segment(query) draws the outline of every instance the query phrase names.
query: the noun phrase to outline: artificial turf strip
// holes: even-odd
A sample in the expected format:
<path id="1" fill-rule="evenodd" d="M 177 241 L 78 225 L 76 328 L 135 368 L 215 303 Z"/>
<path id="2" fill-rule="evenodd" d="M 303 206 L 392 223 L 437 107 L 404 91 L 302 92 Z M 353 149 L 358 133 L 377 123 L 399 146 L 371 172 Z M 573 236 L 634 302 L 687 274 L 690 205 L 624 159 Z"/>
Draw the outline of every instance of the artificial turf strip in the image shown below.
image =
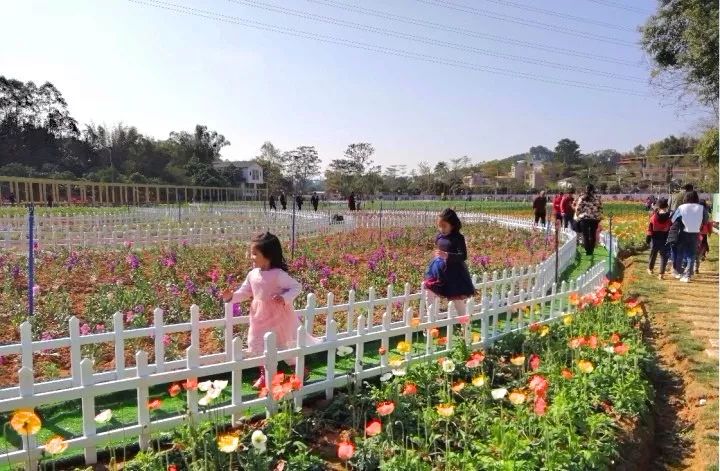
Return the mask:
<path id="1" fill-rule="evenodd" d="M 67 439 L 82 436 L 82 420 L 80 399 L 57 404 L 39 407 L 37 411 L 41 418 L 43 425 L 38 435 L 38 443 L 42 444 L 57 434 Z M 101 432 L 122 426 L 137 424 L 137 408 L 136 395 L 131 391 L 123 391 L 109 395 L 96 397 L 96 411 L 111 409 L 114 417 L 108 424 L 98 425 L 97 431 Z M 150 388 L 150 398 L 160 398 L 163 402 L 158 409 L 151 411 L 151 419 L 174 416 L 185 409 L 184 393 L 173 398 L 168 395 L 168 385 L 158 385 Z M 327 374 L 327 355 L 322 353 L 306 356 L 306 363 L 309 373 L 308 383 L 324 380 Z M 592 266 L 593 260 L 580 248 L 577 258 L 564 272 L 561 279 L 566 280 L 574 279 L 584 273 Z M 381 361 L 378 352 L 380 341 L 364 343 L 363 367 L 377 366 Z M 243 371 L 243 397 L 248 400 L 257 397 L 257 390 L 252 389 L 252 384 L 257 378 L 258 372 L 255 368 Z M 18 449 L 21 443 L 18 435 L 6 426 L 0 441 L 0 452 Z M 339 375 L 347 371 L 353 371 L 355 366 L 355 353 L 344 357 L 337 357 L 335 368 Z M 425 348 L 425 337 L 421 334 L 413 337 L 413 350 L 422 352 Z M 130 436 L 125 439 L 117 440 L 107 445 L 122 447 L 136 442 L 138 437 Z M 607 256 L 607 250 L 598 246 L 594 258 L 595 264 Z M 81 455 L 83 449 L 72 449 L 57 457 L 69 457 Z M 230 397 L 227 389 L 214 405 L 221 405 L 229 402 Z M 9 414 L 0 414 L 0 422 L 5 423 L 9 421 Z M 391 340 L 391 349 L 403 338 L 398 337 Z M 257 411 L 247 410 L 247 414 L 253 415 L 261 411 L 259 407 Z M 9 468 L 7 463 L 0 463 L 0 470 Z M 279 370 L 292 371 L 288 368 L 280 366 Z M 502 329 L 504 322 L 499 322 L 498 329 Z"/>

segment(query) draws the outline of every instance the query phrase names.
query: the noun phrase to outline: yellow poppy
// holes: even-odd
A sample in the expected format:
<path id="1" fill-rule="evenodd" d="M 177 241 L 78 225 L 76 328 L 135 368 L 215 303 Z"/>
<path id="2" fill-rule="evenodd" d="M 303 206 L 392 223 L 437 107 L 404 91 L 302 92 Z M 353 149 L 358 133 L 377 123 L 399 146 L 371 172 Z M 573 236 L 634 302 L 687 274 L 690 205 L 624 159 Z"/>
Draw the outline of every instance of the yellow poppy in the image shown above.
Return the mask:
<path id="1" fill-rule="evenodd" d="M 485 385 L 486 383 L 486 377 L 483 375 L 478 375 L 472 379 L 472 382 L 473 386 L 477 387 L 481 387 Z"/>
<path id="2" fill-rule="evenodd" d="M 437 406 L 436 409 L 439 415 L 443 417 L 447 418 L 453 415 L 454 413 L 454 407 L 452 404 L 448 403 L 444 403 Z"/>
<path id="3" fill-rule="evenodd" d="M 227 433 L 221 435 L 217 437 L 217 443 L 219 450 L 225 453 L 232 453 L 236 451 L 238 447 L 240 442 L 239 437 L 235 434 Z"/>
<path id="4" fill-rule="evenodd" d="M 563 317 L 563 321 L 564 325 L 569 326 L 573 323 L 573 318 L 571 315 L 567 315 Z"/>
<path id="5" fill-rule="evenodd" d="M 396 347 L 397 351 L 401 353 L 406 354 L 410 352 L 412 347 L 411 346 L 409 342 L 403 341 L 399 341 Z"/>
<path id="6" fill-rule="evenodd" d="M 410 324 L 413 328 L 417 328 L 419 325 L 421 321 L 420 318 L 414 317 L 410 320 Z"/>
<path id="7" fill-rule="evenodd" d="M 547 325 L 543 325 L 540 330 L 539 336 L 542 337 L 546 336 L 550 331 L 550 327 Z"/>
<path id="8" fill-rule="evenodd" d="M 472 334 L 472 342 L 475 343 L 479 342 L 481 340 L 481 336 L 480 333 L 474 332 Z"/>
<path id="9" fill-rule="evenodd" d="M 524 365 L 525 360 L 525 356 L 520 354 L 512 357 L 510 360 L 511 363 L 516 366 L 520 366 Z"/>
<path id="10" fill-rule="evenodd" d="M 19 434 L 24 435 L 35 435 L 40 429 L 42 424 L 40 418 L 35 413 L 33 409 L 19 409 L 13 413 L 10 423 L 12 428 Z"/>
<path id="11" fill-rule="evenodd" d="M 581 372 L 586 373 L 590 373 L 594 370 L 594 366 L 591 361 L 586 360 L 578 360 L 577 364 Z"/>
<path id="12" fill-rule="evenodd" d="M 526 399 L 526 394 L 521 391 L 516 391 L 518 390 L 510 392 L 508 398 L 511 403 L 515 405 L 519 405 L 525 403 Z"/>

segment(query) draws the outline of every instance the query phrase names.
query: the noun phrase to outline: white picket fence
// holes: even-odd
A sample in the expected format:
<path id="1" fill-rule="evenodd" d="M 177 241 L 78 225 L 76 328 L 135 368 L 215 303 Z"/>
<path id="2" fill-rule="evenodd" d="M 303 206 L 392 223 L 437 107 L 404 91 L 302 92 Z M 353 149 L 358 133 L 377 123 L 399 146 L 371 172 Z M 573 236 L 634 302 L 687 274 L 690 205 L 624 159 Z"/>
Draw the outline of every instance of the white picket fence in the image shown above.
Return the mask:
<path id="1" fill-rule="evenodd" d="M 363 360 L 367 343 L 377 342 L 388 351 L 395 340 L 412 341 L 414 336 L 434 327 L 447 328 L 448 346 L 438 348 L 427 335 L 424 347 L 405 356 L 410 361 L 441 355 L 452 345 L 458 319 L 452 312 L 442 311 L 436 306 L 426 306 L 422 289 L 414 293 L 408 283 L 399 295 L 389 286 L 385 297 L 377 298 L 374 289 L 369 290 L 368 299 L 358 301 L 350 290 L 347 303 L 335 305 L 332 293 L 328 293 L 326 306 L 317 307 L 314 294 L 308 295 L 306 308 L 295 312 L 304 320 L 298 331 L 298 345 L 293 349 L 277 350 L 273 333 L 265 336 L 265 354 L 249 359 L 243 355 L 245 338 L 237 333 L 237 326 L 248 322 L 248 317 L 234 317 L 232 305 L 226 304 L 223 317 L 201 321 L 198 306 L 190 307 L 190 322 L 164 325 L 162 309 L 154 310 L 154 326 L 126 330 L 121 312 L 113 315 L 113 331 L 81 336 L 79 319 L 73 317 L 69 323 L 69 337 L 34 341 L 30 323 L 23 323 L 20 329 L 21 343 L 0 346 L 0 356 L 20 355 L 21 365 L 17 386 L 0 389 L 0 413 L 27 407 L 35 408 L 80 399 L 84 430 L 80 436 L 67 437 L 71 448 L 83 448 L 86 464 L 97 461 L 97 447 L 110 441 L 137 436 L 142 447 L 146 447 L 152 433 L 170 429 L 200 415 L 231 415 L 235 421 L 249 408 L 262 406 L 271 414 L 277 405 L 270 398 L 244 397 L 241 390 L 243 371 L 263 366 L 269 378 L 276 372 L 278 361 L 295 359 L 296 375 L 303 376 L 306 355 L 323 353 L 327 358 L 327 375 L 323 380 L 311 382 L 293 395 L 296 406 L 301 405 L 304 397 L 322 392 L 330 399 L 336 388 L 347 384 L 350 373 L 360 379 L 379 376 L 389 370 L 387 355 L 381 357 L 380 365 L 365 365 Z M 508 333 L 519 331 L 536 322 L 550 322 L 561 317 L 567 309 L 568 294 L 590 292 L 600 285 L 607 270 L 604 260 L 575 280 L 557 287 L 554 283 L 555 259 L 553 255 L 535 267 L 515 268 L 473 279 L 479 295 L 467 302 L 470 324 L 461 325 L 460 335 L 475 348 L 487 346 Z M 210 378 L 230 374 L 231 399 L 205 408 L 199 407 L 197 391 L 187 393 L 188 414 L 154 419 L 146 406 L 152 386 L 184 381 L 189 378 Z M 95 397 L 130 390 L 138 403 L 136 423 L 99 432 L 94 419 L 96 414 Z M 33 355 L 40 351 L 70 348 L 71 377 L 37 383 L 33 369 Z M 81 355 L 83 345 L 109 344 L 114 348 L 115 368 L 111 371 L 95 372 L 93 361 Z M 0 454 L 0 462 L 35 462 L 41 457 L 42 447 L 32 436 L 23 439 L 23 448 Z M 189 331 L 190 343 L 184 358 L 166 361 L 163 335 Z M 206 329 L 221 329 L 224 333 L 224 348 L 222 352 L 200 355 L 200 332 Z M 125 365 L 125 350 L 128 339 L 153 338 L 154 363 L 148 364 L 148 352 L 137 351 L 134 366 Z M 575 233 L 563 232 L 558 259 L 560 273 L 571 263 L 575 255 Z M 337 371 L 336 352 L 339 346 L 354 347 L 354 371 Z M 509 226 L 529 228 L 532 224 L 521 219 L 473 214 L 460 216 L 466 219 L 485 220 Z M 425 224 L 425 214 L 396 215 L 397 222 Z M 305 345 L 305 333 L 314 330 L 321 342 L 314 345 Z M 326 321 L 320 333 L 314 320 L 318 314 L 325 315 Z M 354 225 L 374 225 L 371 214 L 366 221 L 360 217 Z M 480 332 L 480 340 L 473 342 L 471 329 Z M 392 317 L 396 307 L 401 305 L 401 314 Z M 524 307 L 531 307 L 529 317 L 523 314 Z M 419 325 L 410 322 L 415 316 L 421 320 Z"/>
<path id="2" fill-rule="evenodd" d="M 360 228 L 398 227 L 434 225 L 436 213 L 428 211 L 413 211 L 395 210 L 351 212 L 343 214 L 344 221 L 340 223 L 332 221 L 333 211 L 296 211 L 294 215 L 291 211 L 267 211 L 258 206 L 233 205 L 217 206 L 206 206 L 180 207 L 132 208 L 126 213 L 117 212 L 94 214 L 42 216 L 36 219 L 33 238 L 42 249 L 65 248 L 69 250 L 87 248 L 120 248 L 130 241 L 136 247 L 149 247 L 165 243 L 210 244 L 248 241 L 259 232 L 271 231 L 283 240 L 290 240 L 294 229 L 295 238 L 352 230 Z M 0 248 L 23 253 L 27 251 L 29 238 L 27 217 L 9 216 L 0 218 Z M 459 214 L 468 223 L 489 222 L 511 227 L 526 227 L 526 221 L 520 218 L 469 212 Z"/>

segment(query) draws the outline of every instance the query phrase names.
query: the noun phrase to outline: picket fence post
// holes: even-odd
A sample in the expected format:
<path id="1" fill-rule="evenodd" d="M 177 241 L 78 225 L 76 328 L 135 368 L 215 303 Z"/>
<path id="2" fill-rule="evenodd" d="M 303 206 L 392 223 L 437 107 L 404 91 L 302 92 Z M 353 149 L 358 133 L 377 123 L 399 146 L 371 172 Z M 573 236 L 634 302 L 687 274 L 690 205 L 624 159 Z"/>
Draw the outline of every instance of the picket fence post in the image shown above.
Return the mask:
<path id="1" fill-rule="evenodd" d="M 83 427 L 83 433 L 84 437 L 91 439 L 96 436 L 96 427 L 95 418 L 96 414 L 95 407 L 95 398 L 93 392 L 92 386 L 94 382 L 93 373 L 93 362 L 88 358 L 84 358 L 80 363 L 80 384 L 83 388 L 81 403 Z M 86 464 L 93 464 L 97 462 L 97 445 L 92 442 L 84 448 L 84 458 Z"/>

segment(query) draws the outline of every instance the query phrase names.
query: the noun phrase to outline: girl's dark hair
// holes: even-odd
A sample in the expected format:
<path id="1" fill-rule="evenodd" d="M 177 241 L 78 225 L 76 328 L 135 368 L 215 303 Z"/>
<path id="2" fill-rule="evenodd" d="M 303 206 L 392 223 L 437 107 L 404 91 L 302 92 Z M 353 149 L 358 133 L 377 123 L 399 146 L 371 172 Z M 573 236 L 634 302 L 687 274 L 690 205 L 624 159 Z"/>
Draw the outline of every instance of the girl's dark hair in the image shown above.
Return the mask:
<path id="1" fill-rule="evenodd" d="M 594 196 L 595 190 L 595 189 L 594 185 L 590 184 L 588 184 L 586 188 L 586 194 L 589 196 Z"/>
<path id="2" fill-rule="evenodd" d="M 282 247 L 279 239 L 274 235 L 268 232 L 257 235 L 252 239 L 251 244 L 253 246 L 266 258 L 270 261 L 270 267 L 282 269 L 284 271 L 288 272 L 288 267 L 283 255 Z"/>
<path id="3" fill-rule="evenodd" d="M 659 209 L 667 209 L 669 206 L 668 199 L 666 198 L 660 198 L 657 205 Z"/>
<path id="4" fill-rule="evenodd" d="M 455 211 L 449 208 L 447 208 L 438 215 L 438 219 L 446 222 L 453 227 L 454 231 L 458 231 L 462 228 L 462 224 L 460 220 Z"/>
<path id="5" fill-rule="evenodd" d="M 699 196 L 697 192 L 695 191 L 688 191 L 685 195 L 684 199 L 684 203 L 699 203 Z"/>

